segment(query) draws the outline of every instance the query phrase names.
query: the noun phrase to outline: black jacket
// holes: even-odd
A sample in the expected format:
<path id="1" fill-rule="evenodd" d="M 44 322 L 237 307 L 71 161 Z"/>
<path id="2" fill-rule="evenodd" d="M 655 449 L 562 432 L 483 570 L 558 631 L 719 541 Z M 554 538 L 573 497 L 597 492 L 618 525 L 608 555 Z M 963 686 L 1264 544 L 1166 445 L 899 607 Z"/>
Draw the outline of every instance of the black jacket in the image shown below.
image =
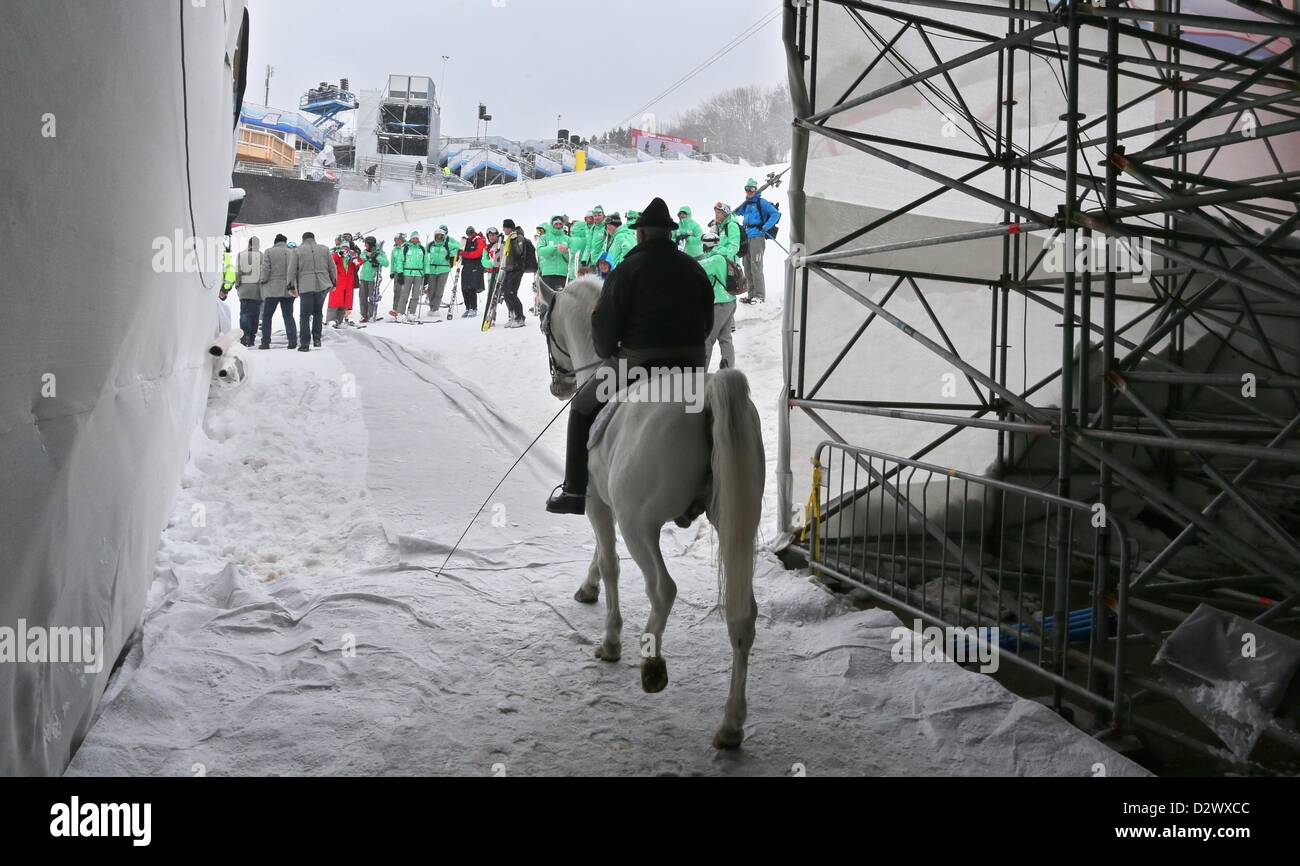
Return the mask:
<path id="1" fill-rule="evenodd" d="M 531 241 L 526 238 L 522 233 L 516 233 L 511 237 L 509 254 L 507 260 L 504 264 L 504 268 L 507 273 L 521 273 L 526 271 L 529 264 L 537 258 Z"/>
<path id="2" fill-rule="evenodd" d="M 612 357 L 622 345 L 624 353 L 657 360 L 704 365 L 704 343 L 713 325 L 713 290 L 706 272 L 693 258 L 678 250 L 672 240 L 656 239 L 640 244 L 631 250 L 606 281 L 592 317 L 595 348 L 602 357 Z"/>

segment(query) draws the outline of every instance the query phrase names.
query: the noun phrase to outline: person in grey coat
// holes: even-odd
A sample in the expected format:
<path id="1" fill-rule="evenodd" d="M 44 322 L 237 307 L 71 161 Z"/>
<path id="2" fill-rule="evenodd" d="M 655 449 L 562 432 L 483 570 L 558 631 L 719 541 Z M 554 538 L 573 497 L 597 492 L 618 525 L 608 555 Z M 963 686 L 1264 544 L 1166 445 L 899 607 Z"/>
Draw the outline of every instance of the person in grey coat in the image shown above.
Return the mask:
<path id="1" fill-rule="evenodd" d="M 262 307 L 261 340 L 259 349 L 270 350 L 273 314 L 279 308 L 285 327 L 289 349 L 297 349 L 298 332 L 294 315 L 294 298 L 290 295 L 295 258 L 293 252 L 287 245 L 287 238 L 282 234 L 278 234 L 271 248 L 263 254 L 263 281 L 261 285 Z"/>
<path id="2" fill-rule="evenodd" d="M 337 270 L 329 250 L 316 243 L 313 232 L 305 232 L 301 245 L 293 251 L 293 269 L 291 273 L 291 292 L 295 290 L 300 300 L 299 323 L 300 342 L 297 350 L 304 353 L 310 350 L 307 340 L 309 329 L 313 346 L 321 347 L 324 311 L 327 294 L 337 284 Z"/>
<path id="3" fill-rule="evenodd" d="M 259 238 L 253 237 L 249 240 L 247 249 L 239 253 L 236 264 L 236 279 L 235 286 L 240 302 L 240 317 L 239 321 L 243 336 L 241 340 L 242 346 L 253 347 L 261 315 L 262 302 L 261 285 L 265 277 L 265 273 Z"/>

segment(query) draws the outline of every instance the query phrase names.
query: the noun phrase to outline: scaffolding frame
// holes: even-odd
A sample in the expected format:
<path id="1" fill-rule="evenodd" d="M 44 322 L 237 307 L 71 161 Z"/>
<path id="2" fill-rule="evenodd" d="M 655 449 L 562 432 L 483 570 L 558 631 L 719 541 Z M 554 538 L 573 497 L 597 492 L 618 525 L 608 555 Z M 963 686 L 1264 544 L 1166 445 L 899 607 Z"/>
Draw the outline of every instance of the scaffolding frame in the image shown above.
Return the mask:
<path id="1" fill-rule="evenodd" d="M 1300 248 L 1288 241 L 1300 219 L 1300 171 L 1286 171 L 1272 142 L 1300 131 L 1299 16 L 1286 0 L 1225 0 L 1259 19 L 1184 13 L 1179 0 L 1161 0 L 1140 9 L 1125 0 L 979 3 L 962 0 L 785 0 L 784 37 L 794 109 L 790 208 L 794 249 L 787 268 L 784 319 L 784 380 L 777 473 L 779 526 L 786 545 L 812 561 L 814 552 L 798 538 L 792 466 L 814 455 L 791 455 L 791 417 L 800 412 L 824 432 L 829 442 L 852 446 L 832 420 L 845 413 L 933 423 L 937 435 L 901 460 L 919 460 L 967 429 L 997 430 L 997 467 L 1017 466 L 1017 442 L 1055 442 L 1055 496 L 1110 506 L 1122 490 L 1181 528 L 1162 549 L 1143 551 L 1127 586 L 1131 632 L 1152 642 L 1184 619 L 1188 606 L 1208 602 L 1269 626 L 1294 625 L 1300 596 L 1300 536 L 1271 513 L 1261 496 L 1279 489 L 1300 501 L 1300 489 L 1274 480 L 1276 470 L 1300 470 L 1300 347 L 1278 337 L 1279 323 L 1300 318 Z M 811 139 L 820 136 L 933 182 L 932 191 L 815 249 L 805 247 L 806 167 Z M 968 404 L 818 398 L 822 386 L 872 326 L 892 325 L 957 371 L 978 397 Z M 836 117 L 909 87 L 921 91 L 964 123 L 973 148 L 965 150 L 836 127 Z M 1094 240 L 1145 245 L 1157 257 L 1148 298 L 1120 294 L 1118 270 L 1046 273 L 1028 245 L 1030 231 Z M 1050 310 L 1060 331 L 1060 367 L 1020 392 L 1009 387 L 1010 303 L 1014 297 Z M 1017 73 L 1033 54 L 1060 67 L 1062 136 L 1026 148 L 1015 141 Z M 968 196 L 1001 210 L 1001 221 L 961 233 L 872 243 L 871 233 L 941 195 Z M 865 319 L 815 382 L 807 362 L 810 275 L 861 304 Z M 1000 245 L 1002 272 L 997 280 L 969 280 L 935 271 L 901 270 L 860 263 L 874 254 L 973 241 Z M 992 327 L 983 360 L 961 357 L 923 286 L 937 281 L 987 288 Z M 862 73 L 844 93 L 818 94 L 819 24 L 827 6 L 853 16 L 863 33 Z M 1220 155 L 1242 141 L 1238 132 L 1205 134 L 1205 125 L 1227 118 L 1229 131 L 1262 116 L 1249 137 L 1266 148 L 1271 162 L 1249 181 L 1216 175 Z M 963 66 L 996 58 L 997 118 L 992 125 L 975 118 L 954 76 Z M 1242 572 L 1216 581 L 1181 578 L 1168 568 L 1175 555 L 1193 540 L 1241 563 Z M 1258 364 L 1258 389 L 1278 389 L 1291 411 L 1266 411 L 1238 394 L 1243 379 L 1217 365 L 1234 352 Z M 1214 496 L 1199 510 L 1179 500 L 1152 472 L 1115 453 L 1121 446 L 1142 448 L 1165 478 L 1196 476 Z M 1144 84 L 1141 100 L 1171 97 L 1174 114 L 1152 126 L 1126 126 L 1125 115 L 1139 100 L 1120 101 L 1120 80 Z M 1027 172 L 1060 182 L 1065 204 L 1054 212 L 1038 212 L 1024 200 Z M 911 292 L 942 339 L 931 339 L 888 307 L 897 292 Z M 1191 324 L 1200 325 L 1221 343 L 1207 363 L 1192 365 L 1184 355 Z M 1220 517 L 1228 508 L 1283 551 L 1280 562 L 1263 554 Z M 1078 111 L 1082 76 L 1104 80 L 1106 111 L 1090 119 Z M 1252 47 L 1234 54 L 1190 37 L 1209 31 L 1247 35 Z M 933 62 L 923 68 L 897 48 L 904 32 L 922 38 Z M 889 290 L 869 294 L 840 279 L 846 272 L 886 276 Z M 962 56 L 943 61 L 930 40 L 941 33 L 971 42 Z M 971 172 L 958 177 L 925 167 L 932 154 L 969 160 Z M 854 95 L 883 60 L 901 72 L 897 81 Z M 987 16 L 989 28 L 977 30 L 943 20 L 944 10 Z M 1070 542 L 1063 527 L 1055 545 L 1058 574 L 1069 570 Z M 1059 379 L 1060 408 L 1035 405 L 1034 395 Z M 1214 414 L 1188 409 L 1201 393 L 1215 393 L 1223 408 Z M 1105 52 L 1080 45 L 1084 27 L 1105 33 Z M 1143 311 L 1123 322 L 1116 312 L 1118 301 L 1141 300 Z M 1130 385 L 1164 388 L 1163 412 Z M 991 193 L 971 181 L 1000 172 L 1002 194 Z M 1109 586 L 1092 604 L 1112 608 L 1117 587 Z M 1113 726 L 1124 726 L 1133 707 L 1117 705 Z M 1280 730 L 1269 735 L 1295 748 L 1297 739 Z M 1099 557 L 1115 556 L 1104 533 Z M 1147 135 L 1155 140 L 1134 151 L 1132 141 Z"/>

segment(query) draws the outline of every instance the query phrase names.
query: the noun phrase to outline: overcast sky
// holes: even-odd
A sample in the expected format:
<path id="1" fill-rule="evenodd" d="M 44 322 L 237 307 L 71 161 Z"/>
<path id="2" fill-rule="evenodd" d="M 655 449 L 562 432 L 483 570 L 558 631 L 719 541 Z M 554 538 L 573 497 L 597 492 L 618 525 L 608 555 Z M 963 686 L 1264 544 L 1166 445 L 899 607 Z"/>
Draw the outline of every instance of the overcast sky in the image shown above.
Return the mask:
<path id="1" fill-rule="evenodd" d="M 438 87 L 447 54 L 445 90 L 441 94 L 443 135 L 474 135 L 479 101 L 486 103 L 493 117 L 490 132 L 518 139 L 551 137 L 560 113 L 564 127 L 587 136 L 617 125 L 780 5 L 779 0 L 301 0 L 248 0 L 252 25 L 248 99 L 263 101 L 267 63 L 274 66 L 269 103 L 280 108 L 297 107 L 299 97 L 318 82 L 350 78 L 352 90 L 384 88 L 389 74 L 428 75 Z M 652 109 L 663 123 L 719 90 L 746 84 L 775 85 L 785 78 L 779 14 L 776 19 Z"/>

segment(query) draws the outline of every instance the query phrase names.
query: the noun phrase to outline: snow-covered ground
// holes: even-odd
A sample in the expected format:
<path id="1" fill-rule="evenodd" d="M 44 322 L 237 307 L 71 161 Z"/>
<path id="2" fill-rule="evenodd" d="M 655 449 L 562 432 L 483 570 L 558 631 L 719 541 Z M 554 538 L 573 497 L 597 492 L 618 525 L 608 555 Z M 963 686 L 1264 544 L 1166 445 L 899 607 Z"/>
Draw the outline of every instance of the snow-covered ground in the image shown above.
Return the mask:
<path id="1" fill-rule="evenodd" d="M 1017 698 L 990 678 L 948 663 L 900 664 L 890 658 L 897 618 L 881 610 L 855 611 L 765 554 L 755 580 L 761 620 L 750 673 L 747 741 L 738 753 L 719 753 L 708 745 L 722 712 L 730 661 L 725 629 L 715 609 L 716 563 L 708 524 L 664 530 L 664 550 L 680 592 L 663 644 L 671 684 L 662 694 L 643 694 L 634 653 L 613 665 L 595 659 L 605 610 L 573 601 L 594 549 L 586 520 L 545 515 L 541 504 L 561 476 L 562 418 L 491 498 L 443 572 L 438 570 L 486 496 L 535 435 L 562 407 L 549 393 L 545 343 L 536 327 L 480 333 L 477 322 L 458 320 L 420 326 L 381 324 L 362 331 L 326 331 L 325 349 L 305 355 L 280 349 L 254 353 L 255 379 L 238 393 L 213 396 L 159 552 L 156 580 L 139 638 L 68 772 L 72 774 L 791 774 L 1094 774 L 1100 762 L 1109 776 L 1144 772 L 1036 703 Z M 457 197 L 467 210 L 440 221 L 483 228 L 510 216 L 525 225 L 559 212 L 641 207 L 657 194 L 706 218 L 715 199 L 738 201 L 748 170 L 709 169 L 695 176 L 678 169 L 659 188 L 649 176 L 613 180 L 596 195 L 548 197 L 539 183 L 532 199 L 495 214 L 474 209 L 473 194 Z M 738 365 L 750 375 L 772 461 L 780 380 L 780 307 L 775 303 L 738 312 Z M 634 562 L 623 556 L 623 617 L 634 631 L 649 611 Z M 779 252 L 768 259 L 769 297 L 779 302 L 783 264 Z M 771 535 L 775 498 L 770 480 L 764 528 Z"/>

